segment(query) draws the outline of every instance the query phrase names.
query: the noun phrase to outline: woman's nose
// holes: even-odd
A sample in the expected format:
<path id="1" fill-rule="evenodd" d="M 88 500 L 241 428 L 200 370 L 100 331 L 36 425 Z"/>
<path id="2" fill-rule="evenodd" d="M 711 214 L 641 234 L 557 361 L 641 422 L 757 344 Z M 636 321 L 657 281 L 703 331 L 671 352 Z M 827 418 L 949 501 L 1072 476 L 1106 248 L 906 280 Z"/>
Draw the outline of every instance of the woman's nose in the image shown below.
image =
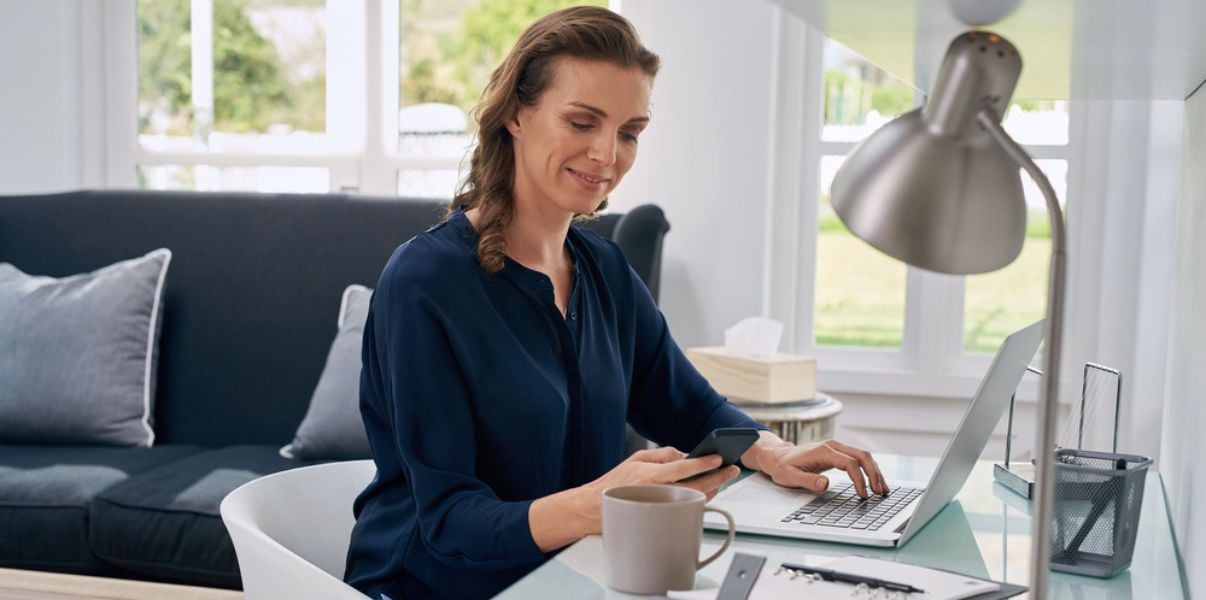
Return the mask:
<path id="1" fill-rule="evenodd" d="M 592 140 L 592 144 L 588 150 L 588 158 L 600 166 L 609 167 L 616 161 L 616 142 L 614 134 L 608 133 L 605 134 L 601 133 Z"/>

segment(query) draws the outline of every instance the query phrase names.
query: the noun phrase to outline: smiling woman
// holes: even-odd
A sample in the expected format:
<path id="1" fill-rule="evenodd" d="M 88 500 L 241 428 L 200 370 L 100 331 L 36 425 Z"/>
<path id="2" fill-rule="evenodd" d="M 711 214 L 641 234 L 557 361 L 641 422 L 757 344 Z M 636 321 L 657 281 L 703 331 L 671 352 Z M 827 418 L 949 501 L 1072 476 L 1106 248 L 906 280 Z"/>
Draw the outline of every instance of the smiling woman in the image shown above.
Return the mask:
<path id="1" fill-rule="evenodd" d="M 378 475 L 357 500 L 346 573 L 347 581 L 373 598 L 488 597 L 534 569 L 551 553 L 601 529 L 601 491 L 624 484 L 675 484 L 712 495 L 739 470 L 721 467 L 718 455 L 686 459 L 683 454 L 716 428 L 760 426 L 712 389 L 679 349 L 651 296 L 616 245 L 573 224 L 598 212 L 635 162 L 639 136 L 649 123 L 650 92 L 660 59 L 641 44 L 630 22 L 604 8 L 576 7 L 549 14 L 529 27 L 489 80 L 476 113 L 478 137 L 467 180 L 451 204 L 446 221 L 400 246 L 389 260 L 376 287 L 365 323 L 360 407 Z M 741 461 L 783 485 L 824 491 L 829 480 L 818 472 L 837 466 L 849 475 L 860 495 L 888 492 L 877 466 L 866 451 L 833 442 L 798 448 L 763 430 Z M 666 447 L 625 456 L 625 426 Z"/>
<path id="2" fill-rule="evenodd" d="M 573 31 L 547 17 L 534 23 L 517 42 L 513 51 L 492 75 L 475 112 L 478 123 L 478 143 L 472 157 L 470 173 L 450 207 L 449 215 L 459 209 L 469 210 L 480 234 L 479 261 L 489 273 L 500 270 L 506 245 L 502 233 L 520 202 L 542 201 L 524 208 L 569 202 L 561 208 L 574 215 L 590 215 L 606 207 L 606 197 L 632 165 L 636 155 L 637 137 L 647 124 L 651 87 L 661 63 L 657 56 L 640 45 L 627 21 L 625 30 L 608 31 L 605 27 L 615 27 L 608 15 L 623 19 L 604 9 L 581 8 L 579 19 L 588 32 Z"/>

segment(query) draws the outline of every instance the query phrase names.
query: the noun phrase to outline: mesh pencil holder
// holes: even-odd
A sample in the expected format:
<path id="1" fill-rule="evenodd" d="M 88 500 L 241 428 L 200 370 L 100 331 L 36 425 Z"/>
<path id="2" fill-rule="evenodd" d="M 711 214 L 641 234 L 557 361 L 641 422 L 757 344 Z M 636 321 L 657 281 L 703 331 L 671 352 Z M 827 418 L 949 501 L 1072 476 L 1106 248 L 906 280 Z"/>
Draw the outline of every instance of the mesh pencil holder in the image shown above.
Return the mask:
<path id="1" fill-rule="evenodd" d="M 1054 497 L 1051 538 L 1052 544 L 1051 566 L 1053 570 L 1105 578 L 1111 577 L 1130 565 L 1136 538 L 1147 471 L 1152 462 L 1150 458 L 1134 455 L 1066 449 L 1056 451 Z"/>

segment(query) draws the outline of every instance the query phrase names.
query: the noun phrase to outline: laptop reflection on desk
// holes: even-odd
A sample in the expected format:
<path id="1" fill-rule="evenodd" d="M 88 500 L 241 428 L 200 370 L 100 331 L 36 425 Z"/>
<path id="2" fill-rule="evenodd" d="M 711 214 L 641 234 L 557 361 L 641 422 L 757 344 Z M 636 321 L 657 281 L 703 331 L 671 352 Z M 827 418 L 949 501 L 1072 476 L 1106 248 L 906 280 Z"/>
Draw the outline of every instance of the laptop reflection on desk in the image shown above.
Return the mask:
<path id="1" fill-rule="evenodd" d="M 754 474 L 730 486 L 717 495 L 710 505 L 728 511 L 734 516 L 737 532 L 870 546 L 890 547 L 903 545 L 927 524 L 962 488 L 1006 408 L 1041 340 L 1043 322 L 1039 321 L 1012 334 L 1003 342 L 933 474 L 928 482 L 888 481 L 892 493 L 886 498 L 874 496 L 866 500 L 859 499 L 850 483 L 835 483 L 822 495 L 779 486 L 761 473 Z M 703 526 L 708 529 L 727 530 L 729 524 L 715 512 L 707 512 Z"/>

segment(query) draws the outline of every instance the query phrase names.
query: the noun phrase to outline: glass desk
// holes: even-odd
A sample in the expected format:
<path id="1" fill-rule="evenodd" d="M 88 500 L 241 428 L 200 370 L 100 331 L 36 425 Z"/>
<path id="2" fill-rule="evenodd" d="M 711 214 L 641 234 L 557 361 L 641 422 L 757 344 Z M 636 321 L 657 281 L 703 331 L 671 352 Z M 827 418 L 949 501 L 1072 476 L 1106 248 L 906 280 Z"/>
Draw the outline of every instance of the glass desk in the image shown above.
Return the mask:
<path id="1" fill-rule="evenodd" d="M 967 574 L 1028 585 L 1030 546 L 1029 502 L 992 480 L 992 462 L 980 461 L 959 494 L 921 531 L 902 548 L 894 550 L 739 534 L 730 551 L 698 573 L 696 589 L 719 587 L 735 551 L 766 556 L 770 566 L 784 561 L 818 563 L 837 557 L 855 554 L 963 572 Z M 1154 470 L 1149 472 L 1133 561 L 1129 569 L 1108 580 L 1051 572 L 1049 598 L 1075 600 L 1185 599 L 1160 476 Z M 598 536 L 588 536 L 497 596 L 504 599 L 636 598 L 607 588 L 604 582 L 602 539 Z M 889 479 L 927 481 L 938 459 L 879 456 L 875 457 Z M 707 532 L 700 555 L 705 556 L 723 543 L 723 535 Z"/>

